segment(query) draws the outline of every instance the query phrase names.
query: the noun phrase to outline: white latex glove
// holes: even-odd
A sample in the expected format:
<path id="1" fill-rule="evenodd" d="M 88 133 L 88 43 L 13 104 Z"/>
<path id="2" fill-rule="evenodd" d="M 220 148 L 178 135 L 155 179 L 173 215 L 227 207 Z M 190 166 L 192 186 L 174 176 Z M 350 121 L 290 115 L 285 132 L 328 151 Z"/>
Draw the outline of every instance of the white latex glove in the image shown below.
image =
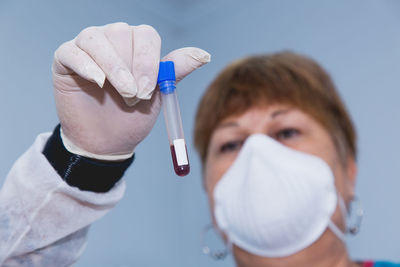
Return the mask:
<path id="1" fill-rule="evenodd" d="M 126 157 L 132 154 L 134 149 L 150 132 L 160 111 L 160 94 L 158 90 L 154 91 L 156 87 L 160 57 L 161 39 L 155 29 L 148 25 L 132 26 L 125 23 L 115 23 L 99 27 L 90 27 L 83 30 L 76 38 L 61 45 L 55 53 L 53 65 L 53 75 L 54 91 L 58 115 L 61 123 L 63 142 L 71 152 L 102 159 L 119 159 L 120 154 Z M 174 61 L 177 80 L 181 80 L 187 75 L 204 64 L 210 61 L 210 56 L 206 51 L 192 47 L 188 47 L 171 51 L 162 61 L 170 60 Z"/>

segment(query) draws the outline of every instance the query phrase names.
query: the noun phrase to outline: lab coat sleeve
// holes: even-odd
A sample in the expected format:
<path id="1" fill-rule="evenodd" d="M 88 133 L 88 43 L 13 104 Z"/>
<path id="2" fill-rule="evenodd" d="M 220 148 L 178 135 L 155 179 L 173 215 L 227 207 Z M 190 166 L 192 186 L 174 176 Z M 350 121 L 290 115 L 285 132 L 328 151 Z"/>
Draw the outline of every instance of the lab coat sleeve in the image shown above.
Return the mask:
<path id="1" fill-rule="evenodd" d="M 82 191 L 75 187 L 70 186 L 63 181 L 42 153 L 43 148 L 50 134 L 40 134 L 33 145 L 16 161 L 9 173 L 3 186 L 0 191 L 0 266 L 68 266 L 75 262 L 81 254 L 85 247 L 89 225 L 103 216 L 118 203 L 124 194 L 125 184 L 123 180 L 118 181 L 111 190 L 105 193 L 98 193 L 87 191 Z"/>

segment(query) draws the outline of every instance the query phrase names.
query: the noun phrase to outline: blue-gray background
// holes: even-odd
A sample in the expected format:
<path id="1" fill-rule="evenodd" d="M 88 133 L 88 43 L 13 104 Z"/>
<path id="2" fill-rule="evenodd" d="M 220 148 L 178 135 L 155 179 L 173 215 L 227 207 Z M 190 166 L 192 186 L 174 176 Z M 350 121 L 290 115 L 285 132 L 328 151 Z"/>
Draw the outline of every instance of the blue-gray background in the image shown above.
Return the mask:
<path id="1" fill-rule="evenodd" d="M 22 1 L 0 0 L 0 121 L 3 125 L 0 134 L 0 177 L 5 177 L 13 162 L 31 144 L 38 133 L 51 130 L 58 122 L 53 99 L 50 67 L 54 50 L 62 43 L 74 37 L 85 27 L 123 21 L 133 25 L 150 24 L 158 30 L 163 40 L 162 53 L 184 46 L 198 46 L 212 53 L 212 63 L 190 75 L 178 87 L 186 137 L 191 144 L 195 110 L 199 99 L 207 85 L 220 69 L 232 60 L 246 55 L 290 49 L 313 57 L 331 73 L 352 115 L 359 133 L 360 158 L 357 192 L 365 207 L 365 217 L 360 234 L 348 241 L 351 256 L 356 259 L 364 258 L 400 260 L 400 196 L 399 161 L 400 113 L 399 99 L 400 63 L 400 3 L 396 1 L 259 1 L 220 0 L 72 1 Z M 200 231 L 209 221 L 207 202 L 202 186 L 199 159 L 191 145 L 189 149 L 192 170 L 190 175 L 183 179 L 176 177 L 172 169 L 164 122 L 161 115 L 154 130 L 138 148 L 136 161 L 125 175 L 128 187 L 125 197 L 116 208 L 92 227 L 87 248 L 77 266 L 234 266 L 232 258 L 222 262 L 215 262 L 200 253 Z M 211 245 L 219 246 L 215 238 L 210 236 Z"/>

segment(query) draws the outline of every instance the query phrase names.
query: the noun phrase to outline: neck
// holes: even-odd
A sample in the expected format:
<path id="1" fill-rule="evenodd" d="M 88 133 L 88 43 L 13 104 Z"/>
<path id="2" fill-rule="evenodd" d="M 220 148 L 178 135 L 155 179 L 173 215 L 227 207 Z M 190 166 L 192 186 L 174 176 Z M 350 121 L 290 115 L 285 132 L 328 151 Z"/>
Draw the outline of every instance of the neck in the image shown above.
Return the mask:
<path id="1" fill-rule="evenodd" d="M 315 243 L 295 254 L 286 257 L 274 258 L 269 258 L 257 256 L 249 253 L 233 245 L 233 253 L 238 267 L 289 267 L 302 266 L 325 267 L 350 267 L 359 266 L 359 265 L 351 261 L 347 252 L 345 244 L 341 241 L 328 229 Z"/>

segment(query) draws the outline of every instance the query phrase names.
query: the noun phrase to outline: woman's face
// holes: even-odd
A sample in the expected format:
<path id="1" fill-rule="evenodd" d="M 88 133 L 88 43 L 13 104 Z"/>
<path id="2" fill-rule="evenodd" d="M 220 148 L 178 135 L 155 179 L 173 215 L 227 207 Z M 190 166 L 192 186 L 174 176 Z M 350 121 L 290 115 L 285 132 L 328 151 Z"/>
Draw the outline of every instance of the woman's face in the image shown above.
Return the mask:
<path id="1" fill-rule="evenodd" d="M 209 199 L 210 207 L 213 215 L 214 204 L 213 193 L 215 186 L 235 160 L 244 142 L 248 136 L 258 133 L 266 134 L 277 141 L 293 149 L 312 154 L 321 158 L 329 165 L 333 172 L 335 177 L 335 184 L 338 191 L 347 203 L 353 198 L 356 169 L 355 164 L 353 159 L 349 159 L 345 169 L 342 158 L 340 159 L 332 139 L 328 132 L 317 121 L 307 114 L 296 108 L 285 105 L 276 104 L 263 108 L 253 108 L 241 115 L 229 117 L 222 121 L 217 127 L 212 135 L 205 164 L 205 184 Z M 341 226 L 342 222 L 334 222 Z"/>

